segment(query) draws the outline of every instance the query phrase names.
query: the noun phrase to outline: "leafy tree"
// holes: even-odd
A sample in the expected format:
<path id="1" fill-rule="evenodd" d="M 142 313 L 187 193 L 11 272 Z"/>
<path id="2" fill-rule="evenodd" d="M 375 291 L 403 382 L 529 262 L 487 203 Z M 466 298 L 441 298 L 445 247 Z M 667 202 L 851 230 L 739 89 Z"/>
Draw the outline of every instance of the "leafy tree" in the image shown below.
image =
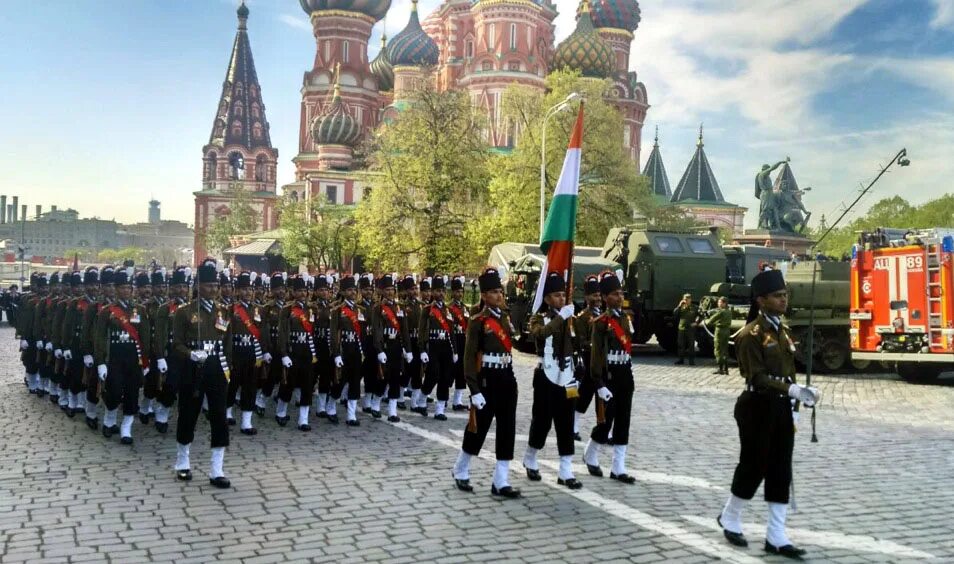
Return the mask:
<path id="1" fill-rule="evenodd" d="M 462 236 L 470 223 L 484 211 L 483 203 L 486 198 L 490 152 L 482 137 L 482 122 L 465 91 L 438 92 L 427 85 L 411 93 L 411 103 L 395 122 L 381 129 L 369 152 L 370 168 L 378 174 L 373 177 L 370 196 L 366 194 L 355 214 L 361 249 L 372 265 L 391 271 L 415 266 L 446 271 L 480 264 L 479 256 Z"/>
<path id="2" fill-rule="evenodd" d="M 292 265 L 303 264 L 340 270 L 344 270 L 344 262 L 347 257 L 353 257 L 357 251 L 358 235 L 354 225 L 354 206 L 341 206 L 286 199 L 280 208 L 282 253 L 287 262 Z"/>
<path id="3" fill-rule="evenodd" d="M 255 232 L 259 227 L 261 214 L 252 206 L 251 197 L 248 191 L 240 188 L 229 192 L 232 199 L 230 203 L 228 212 L 214 219 L 210 224 L 205 234 L 205 244 L 211 253 L 218 255 L 231 246 L 230 239 L 235 236 Z"/>

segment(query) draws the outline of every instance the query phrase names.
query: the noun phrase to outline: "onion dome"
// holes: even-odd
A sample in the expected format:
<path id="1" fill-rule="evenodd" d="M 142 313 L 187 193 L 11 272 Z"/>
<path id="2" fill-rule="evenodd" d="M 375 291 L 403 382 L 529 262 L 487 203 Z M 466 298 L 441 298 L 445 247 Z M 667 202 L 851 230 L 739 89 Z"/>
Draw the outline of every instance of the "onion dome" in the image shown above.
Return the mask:
<path id="1" fill-rule="evenodd" d="M 425 33 L 420 24 L 417 7 L 417 0 L 412 0 L 412 12 L 407 26 L 392 39 L 388 49 L 388 56 L 393 66 L 431 66 L 437 64 L 439 57 L 439 50 L 435 42 Z"/>
<path id="2" fill-rule="evenodd" d="M 641 20 L 641 12 L 637 0 L 590 0 L 591 8 L 591 19 L 595 28 L 614 28 L 634 32 L 637 28 Z M 582 3 L 577 12 L 577 16 L 580 17 L 582 10 Z"/>
<path id="3" fill-rule="evenodd" d="M 382 35 L 381 42 L 381 47 L 375 59 L 370 62 L 370 69 L 376 81 L 380 91 L 389 91 L 393 90 L 394 82 L 394 74 L 392 65 L 388 54 L 387 39 L 385 35 Z"/>
<path id="4" fill-rule="evenodd" d="M 237 14 L 239 18 L 248 18 L 249 14 L 249 10 L 245 4 L 244 0 L 243 0 L 241 4 L 237 10 Z"/>
<path id="5" fill-rule="evenodd" d="M 596 32 L 591 19 L 589 7 L 589 0 L 583 0 L 581 4 L 581 10 L 575 31 L 558 46 L 554 55 L 551 68 L 555 70 L 566 68 L 577 70 L 585 77 L 600 78 L 607 78 L 615 73 L 615 57 L 611 48 Z"/>
<path id="6" fill-rule="evenodd" d="M 342 145 L 353 146 L 361 135 L 361 128 L 356 119 L 349 114 L 345 108 L 340 95 L 340 87 L 336 76 L 333 99 L 329 107 L 313 121 L 312 132 L 316 145 Z"/>
<path id="7" fill-rule="evenodd" d="M 300 0 L 301 7 L 309 15 L 316 11 L 323 11 L 336 10 L 340 11 L 360 13 L 372 18 L 376 21 L 380 20 L 384 17 L 391 5 L 391 0 Z"/>

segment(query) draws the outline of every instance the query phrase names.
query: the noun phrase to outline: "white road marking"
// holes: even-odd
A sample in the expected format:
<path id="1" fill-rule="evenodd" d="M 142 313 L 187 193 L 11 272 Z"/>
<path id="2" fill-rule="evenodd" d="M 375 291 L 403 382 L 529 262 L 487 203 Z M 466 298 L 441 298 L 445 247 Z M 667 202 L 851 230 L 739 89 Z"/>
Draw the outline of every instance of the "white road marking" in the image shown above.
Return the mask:
<path id="1" fill-rule="evenodd" d="M 882 554 L 893 557 L 929 559 L 937 558 L 934 555 L 893 542 L 863 535 L 851 535 L 830 531 L 815 531 L 804 529 L 787 527 L 786 530 L 793 540 L 803 544 L 821 546 L 829 548 Z M 717 531 L 721 530 L 714 518 L 706 518 L 694 516 L 682 515 L 683 519 L 706 528 Z M 748 524 L 744 526 L 749 530 L 765 530 L 765 524 Z"/>

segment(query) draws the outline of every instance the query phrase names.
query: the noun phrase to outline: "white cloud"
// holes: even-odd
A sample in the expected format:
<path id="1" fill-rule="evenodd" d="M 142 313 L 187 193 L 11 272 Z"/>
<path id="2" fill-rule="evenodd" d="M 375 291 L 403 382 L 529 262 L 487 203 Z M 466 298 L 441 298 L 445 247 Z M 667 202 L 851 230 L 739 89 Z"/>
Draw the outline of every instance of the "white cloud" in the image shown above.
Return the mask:
<path id="1" fill-rule="evenodd" d="M 954 26 L 954 0 L 932 0 L 935 6 L 935 13 L 930 25 L 932 29 L 940 29 Z"/>
<path id="2" fill-rule="evenodd" d="M 305 15 L 300 15 L 282 14 L 278 16 L 278 20 L 284 24 L 292 28 L 306 31 L 310 34 L 313 31 L 310 23 Z"/>

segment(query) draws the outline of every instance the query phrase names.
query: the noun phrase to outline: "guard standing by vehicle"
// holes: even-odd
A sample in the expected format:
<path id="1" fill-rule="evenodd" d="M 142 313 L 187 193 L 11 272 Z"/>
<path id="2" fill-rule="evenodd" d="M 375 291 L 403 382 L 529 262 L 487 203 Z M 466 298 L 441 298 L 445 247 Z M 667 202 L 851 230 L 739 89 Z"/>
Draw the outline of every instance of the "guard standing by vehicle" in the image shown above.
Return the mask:
<path id="1" fill-rule="evenodd" d="M 724 296 L 719 298 L 717 303 L 718 307 L 716 310 L 710 312 L 705 322 L 707 326 L 711 325 L 714 330 L 714 354 L 719 369 L 712 374 L 729 375 L 729 342 L 731 330 L 732 317 L 732 313 L 728 306 L 728 299 Z"/>
<path id="2" fill-rule="evenodd" d="M 484 270 L 478 278 L 484 309 L 472 318 L 468 328 L 463 362 L 467 383 L 471 393 L 469 422 L 465 430 L 462 447 L 452 471 L 456 486 L 460 491 L 473 492 L 469 471 L 472 458 L 478 456 L 492 422 L 496 419 L 496 463 L 491 491 L 492 495 L 508 498 L 520 498 L 521 491 L 509 484 L 509 467 L 514 451 L 516 410 L 518 394 L 517 384 L 514 376 L 511 356 L 513 328 L 506 313 L 501 309 L 504 304 L 504 294 L 498 271 L 492 267 Z"/>
<path id="3" fill-rule="evenodd" d="M 619 278 L 613 272 L 605 272 L 600 275 L 600 289 L 607 311 L 594 322 L 591 343 L 591 375 L 597 395 L 597 424 L 592 431 L 584 453 L 584 461 L 590 474 L 601 478 L 603 474 L 598 461 L 601 446 L 613 444 L 613 460 L 610 478 L 626 484 L 634 484 L 636 479 L 627 474 L 625 468 L 634 384 L 631 355 L 634 330 L 631 320 L 622 310 L 624 296 Z"/>
<path id="4" fill-rule="evenodd" d="M 742 531 L 742 511 L 764 480 L 764 496 L 769 512 L 764 551 L 800 560 L 806 551 L 793 545 L 784 532 L 792 480 L 792 459 L 794 444 L 794 418 L 793 403 L 801 402 L 810 407 L 817 403 L 820 395 L 817 389 L 796 384 L 795 355 L 796 348 L 790 329 L 780 320 L 788 306 L 788 295 L 782 272 L 775 270 L 766 270 L 755 276 L 751 282 L 752 301 L 746 325 L 740 332 L 736 344 L 740 372 L 747 382 L 736 403 L 734 413 L 739 430 L 741 450 L 733 478 L 730 497 L 717 520 L 729 542 L 737 546 L 748 546 Z"/>
<path id="5" fill-rule="evenodd" d="M 689 365 L 694 367 L 695 363 L 695 334 L 699 319 L 699 314 L 698 307 L 693 303 L 691 294 L 686 293 L 678 305 L 673 311 L 673 315 L 677 319 L 678 323 L 677 345 L 679 358 L 675 363 L 677 365 L 683 365 L 686 357 L 688 357 Z"/>

